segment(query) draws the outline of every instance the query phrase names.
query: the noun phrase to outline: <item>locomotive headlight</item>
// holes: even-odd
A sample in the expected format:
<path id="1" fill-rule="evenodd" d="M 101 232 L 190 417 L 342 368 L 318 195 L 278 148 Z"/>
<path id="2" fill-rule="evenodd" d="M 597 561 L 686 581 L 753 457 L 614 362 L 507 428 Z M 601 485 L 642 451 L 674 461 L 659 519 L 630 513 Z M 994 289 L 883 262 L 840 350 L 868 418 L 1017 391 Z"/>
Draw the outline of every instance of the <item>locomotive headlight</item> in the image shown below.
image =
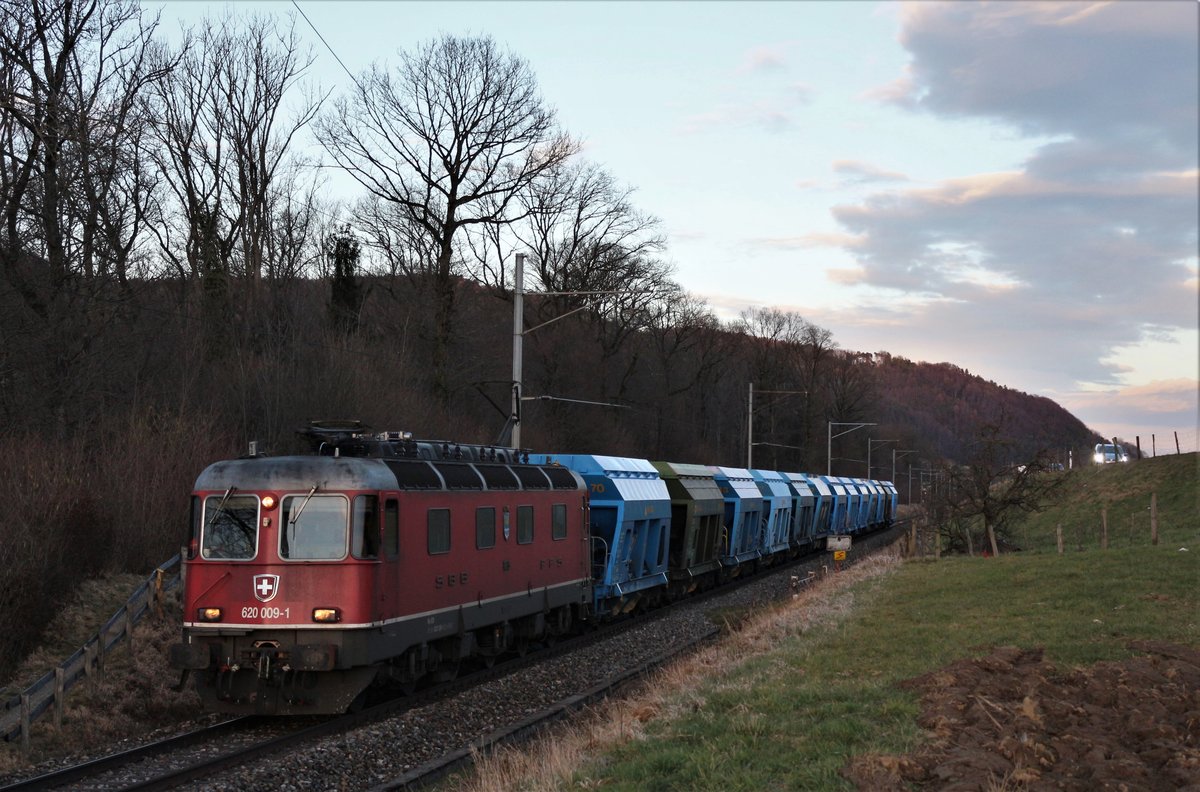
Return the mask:
<path id="1" fill-rule="evenodd" d="M 222 609 L 215 607 L 210 607 L 206 608 L 198 608 L 198 617 L 199 621 L 214 622 L 220 621 L 222 616 Z"/>
<path id="2" fill-rule="evenodd" d="M 315 608 L 312 615 L 313 621 L 320 623 L 336 623 L 341 621 L 340 609 L 336 608 Z"/>
<path id="3" fill-rule="evenodd" d="M 276 501 L 274 497 L 270 495 L 262 497 L 261 503 L 264 510 L 270 510 L 274 508 L 276 504 Z"/>

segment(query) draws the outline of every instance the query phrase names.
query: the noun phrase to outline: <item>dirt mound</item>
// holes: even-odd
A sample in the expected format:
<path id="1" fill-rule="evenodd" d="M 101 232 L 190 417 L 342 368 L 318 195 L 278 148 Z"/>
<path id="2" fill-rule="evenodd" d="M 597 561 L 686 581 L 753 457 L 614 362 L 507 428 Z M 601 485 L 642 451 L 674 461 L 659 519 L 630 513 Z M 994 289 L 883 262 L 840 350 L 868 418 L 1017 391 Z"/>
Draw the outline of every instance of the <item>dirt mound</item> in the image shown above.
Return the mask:
<path id="1" fill-rule="evenodd" d="M 1122 662 L 1104 662 L 1064 673 L 1043 660 L 1042 651 L 1003 646 L 984 658 L 964 660 L 902 684 L 923 694 L 920 724 L 933 733 L 931 742 L 908 756 L 869 756 L 855 758 L 842 773 L 863 790 L 933 789 L 953 792 L 1008 790 L 1088 792 L 1092 790 L 1200 790 L 1200 650 L 1157 642 L 1134 642 L 1129 647 L 1145 654 Z"/>

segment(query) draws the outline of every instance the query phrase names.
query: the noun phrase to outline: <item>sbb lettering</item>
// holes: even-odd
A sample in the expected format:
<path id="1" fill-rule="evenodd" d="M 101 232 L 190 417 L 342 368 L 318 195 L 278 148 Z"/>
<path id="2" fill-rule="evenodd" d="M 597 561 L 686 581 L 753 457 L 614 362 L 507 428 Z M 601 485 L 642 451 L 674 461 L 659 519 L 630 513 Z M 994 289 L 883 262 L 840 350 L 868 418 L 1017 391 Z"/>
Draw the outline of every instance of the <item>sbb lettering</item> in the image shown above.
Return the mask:
<path id="1" fill-rule="evenodd" d="M 465 586 L 468 581 L 468 574 L 464 572 L 447 575 L 439 575 L 435 577 L 435 589 L 449 588 L 457 586 Z"/>

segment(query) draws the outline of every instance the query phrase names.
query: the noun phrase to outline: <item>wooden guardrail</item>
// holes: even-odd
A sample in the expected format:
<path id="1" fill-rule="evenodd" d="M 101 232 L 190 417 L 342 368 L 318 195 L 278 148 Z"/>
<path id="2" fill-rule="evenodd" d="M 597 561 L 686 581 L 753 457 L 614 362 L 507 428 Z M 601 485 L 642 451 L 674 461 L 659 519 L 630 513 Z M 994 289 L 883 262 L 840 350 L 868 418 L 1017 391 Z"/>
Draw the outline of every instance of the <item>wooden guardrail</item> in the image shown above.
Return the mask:
<path id="1" fill-rule="evenodd" d="M 23 752 L 28 749 L 31 724 L 52 709 L 56 727 L 61 726 L 66 692 L 82 679 L 95 675 L 103 676 L 105 655 L 121 642 L 131 636 L 132 627 L 152 609 L 161 614 L 164 595 L 179 585 L 181 565 L 178 554 L 159 567 L 135 590 L 126 603 L 101 627 L 99 632 L 57 667 L 47 673 L 17 696 L 5 701 L 0 713 L 0 737 L 10 742 L 20 738 Z"/>

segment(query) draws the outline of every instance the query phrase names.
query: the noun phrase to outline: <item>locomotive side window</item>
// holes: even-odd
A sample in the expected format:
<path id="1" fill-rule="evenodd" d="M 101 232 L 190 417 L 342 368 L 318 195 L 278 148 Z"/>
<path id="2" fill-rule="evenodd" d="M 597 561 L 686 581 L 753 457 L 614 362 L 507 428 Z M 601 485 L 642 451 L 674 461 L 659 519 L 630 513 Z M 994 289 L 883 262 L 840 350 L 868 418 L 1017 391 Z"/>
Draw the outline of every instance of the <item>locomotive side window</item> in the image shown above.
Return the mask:
<path id="1" fill-rule="evenodd" d="M 398 502 L 394 499 L 389 499 L 385 502 L 384 513 L 383 542 L 385 555 L 390 559 L 394 558 L 398 555 L 399 547 L 399 517 Z"/>
<path id="2" fill-rule="evenodd" d="M 476 543 L 477 549 L 495 548 L 496 540 L 496 510 L 492 507 L 482 507 L 476 509 Z"/>
<path id="3" fill-rule="evenodd" d="M 567 534 L 567 513 L 565 504 L 553 504 L 551 510 L 552 536 L 552 540 L 561 540 L 566 538 Z"/>
<path id="4" fill-rule="evenodd" d="M 369 559 L 378 558 L 379 540 L 378 497 L 373 495 L 360 495 L 355 497 L 354 502 L 352 536 L 352 553 L 356 558 Z"/>
<path id="5" fill-rule="evenodd" d="M 517 506 L 517 544 L 528 544 L 533 542 L 534 532 L 534 506 Z"/>
<path id="6" fill-rule="evenodd" d="M 258 499 L 252 495 L 226 495 L 210 495 L 205 500 L 203 523 L 201 530 L 201 556 L 206 559 L 245 560 L 255 558 L 257 549 Z"/>
<path id="7" fill-rule="evenodd" d="M 347 549 L 348 503 L 346 497 L 333 495 L 309 495 L 291 495 L 283 497 L 280 530 L 280 558 L 292 560 L 337 560 L 345 557 Z"/>
<path id="8" fill-rule="evenodd" d="M 429 555 L 449 553 L 451 546 L 451 530 L 450 511 L 446 509 L 430 509 L 427 518 L 427 546 Z"/>

